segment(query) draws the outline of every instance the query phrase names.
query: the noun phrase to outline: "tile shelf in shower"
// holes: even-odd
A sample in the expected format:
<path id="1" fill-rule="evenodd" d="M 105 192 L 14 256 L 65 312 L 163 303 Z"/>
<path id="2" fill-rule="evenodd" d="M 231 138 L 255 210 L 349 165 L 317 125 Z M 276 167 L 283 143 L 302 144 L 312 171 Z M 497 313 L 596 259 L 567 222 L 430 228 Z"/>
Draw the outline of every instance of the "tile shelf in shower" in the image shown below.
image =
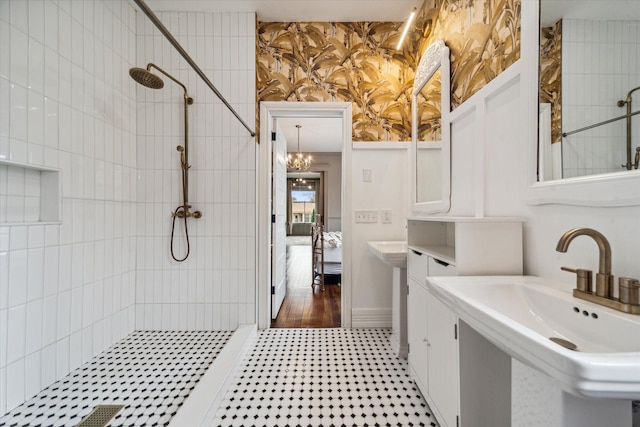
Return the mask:
<path id="1" fill-rule="evenodd" d="M 0 159 L 0 226 L 60 224 L 61 220 L 61 170 L 39 165 L 22 163 L 4 159 Z"/>

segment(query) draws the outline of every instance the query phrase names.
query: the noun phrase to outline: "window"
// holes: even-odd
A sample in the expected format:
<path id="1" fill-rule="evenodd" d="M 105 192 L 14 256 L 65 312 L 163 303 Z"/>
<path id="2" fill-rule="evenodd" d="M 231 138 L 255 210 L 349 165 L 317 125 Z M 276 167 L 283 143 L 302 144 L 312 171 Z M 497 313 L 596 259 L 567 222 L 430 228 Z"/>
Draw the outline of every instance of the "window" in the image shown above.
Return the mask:
<path id="1" fill-rule="evenodd" d="M 293 223 L 304 223 L 315 222 L 317 210 L 316 199 L 317 195 L 316 184 L 309 181 L 303 184 L 294 180 L 291 190 L 291 198 L 292 220 Z"/>

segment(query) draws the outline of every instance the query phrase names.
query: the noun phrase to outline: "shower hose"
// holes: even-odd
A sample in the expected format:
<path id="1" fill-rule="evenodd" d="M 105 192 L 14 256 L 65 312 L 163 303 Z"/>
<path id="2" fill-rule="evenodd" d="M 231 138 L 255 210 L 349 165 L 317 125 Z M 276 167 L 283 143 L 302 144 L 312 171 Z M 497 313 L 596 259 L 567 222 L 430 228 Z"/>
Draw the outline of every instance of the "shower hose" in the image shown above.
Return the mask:
<path id="1" fill-rule="evenodd" d="M 174 260 L 178 262 L 182 262 L 186 260 L 190 253 L 190 245 L 187 218 L 186 211 L 187 213 L 186 199 L 185 204 L 177 207 L 173 213 L 171 235 L 171 241 L 170 245 L 171 251 L 171 255 Z M 185 234 L 186 239 L 187 247 L 186 255 L 180 259 L 175 256 L 174 247 L 174 240 L 175 224 L 176 220 L 179 216 L 180 210 L 183 213 L 182 218 L 184 222 Z M 183 201 L 186 194 L 186 178 L 187 170 L 183 160 L 182 165 L 182 179 Z"/>

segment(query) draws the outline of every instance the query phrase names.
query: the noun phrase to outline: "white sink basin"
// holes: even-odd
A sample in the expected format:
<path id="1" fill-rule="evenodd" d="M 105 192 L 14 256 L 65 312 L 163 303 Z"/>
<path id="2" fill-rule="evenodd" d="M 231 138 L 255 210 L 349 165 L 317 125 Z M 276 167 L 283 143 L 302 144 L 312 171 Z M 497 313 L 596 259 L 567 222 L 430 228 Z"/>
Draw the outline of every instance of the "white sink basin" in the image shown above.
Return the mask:
<path id="1" fill-rule="evenodd" d="M 407 241 L 373 241 L 367 242 L 370 251 L 377 257 L 386 263 L 394 267 L 406 268 L 407 252 Z"/>
<path id="2" fill-rule="evenodd" d="M 536 277 L 518 276 L 427 278 L 427 285 L 434 295 L 452 308 L 458 316 L 486 338 L 511 356 L 556 379 L 565 390 L 579 396 L 601 398 L 640 399 L 640 316 L 626 314 L 575 298 L 568 292 L 549 286 L 550 282 Z M 575 352 L 551 341 L 551 336 L 567 340 L 578 346 Z"/>

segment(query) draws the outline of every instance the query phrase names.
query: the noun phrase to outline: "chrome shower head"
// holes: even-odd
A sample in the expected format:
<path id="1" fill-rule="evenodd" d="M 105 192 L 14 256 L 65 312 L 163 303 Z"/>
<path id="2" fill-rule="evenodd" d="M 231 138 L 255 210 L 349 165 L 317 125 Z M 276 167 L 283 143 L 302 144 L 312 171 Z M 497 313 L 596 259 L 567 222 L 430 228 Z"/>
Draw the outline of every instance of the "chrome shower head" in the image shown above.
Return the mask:
<path id="1" fill-rule="evenodd" d="M 164 83 L 162 79 L 157 75 L 152 73 L 148 70 L 141 68 L 134 67 L 129 70 L 130 76 L 137 82 L 142 85 L 149 88 L 156 89 L 160 89 L 164 87 Z"/>

